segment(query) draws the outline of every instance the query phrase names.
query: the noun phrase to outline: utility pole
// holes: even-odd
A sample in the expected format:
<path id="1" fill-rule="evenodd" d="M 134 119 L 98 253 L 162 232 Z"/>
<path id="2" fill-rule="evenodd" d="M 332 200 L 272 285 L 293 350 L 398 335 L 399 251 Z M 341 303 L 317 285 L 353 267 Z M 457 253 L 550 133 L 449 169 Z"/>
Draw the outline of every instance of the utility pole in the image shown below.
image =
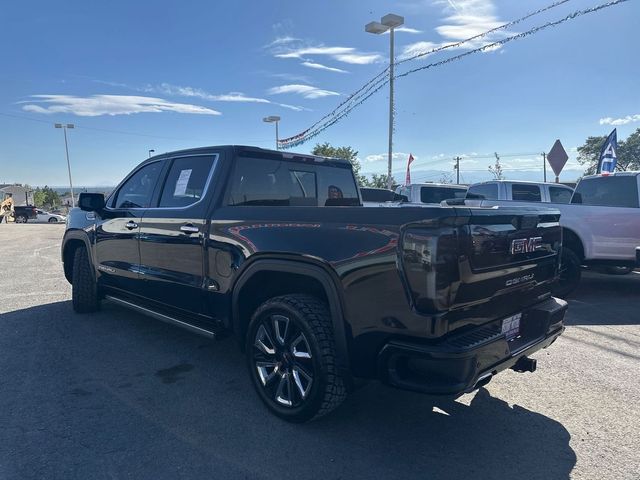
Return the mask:
<path id="1" fill-rule="evenodd" d="M 68 146 L 67 135 L 67 128 L 71 129 L 75 128 L 74 124 L 54 124 L 54 127 L 63 129 L 64 133 L 65 147 L 66 157 L 68 169 L 68 173 L 70 186 L 70 191 L 72 202 L 72 207 L 75 207 L 75 200 L 72 181 L 71 171 L 70 166 Z"/>
<path id="2" fill-rule="evenodd" d="M 456 164 L 454 168 L 455 168 L 456 172 L 456 184 L 460 184 L 460 158 L 461 160 L 460 156 L 457 156 L 453 159 L 456 160 Z"/>
<path id="3" fill-rule="evenodd" d="M 543 159 L 543 164 L 544 180 L 545 184 L 547 182 L 546 173 L 546 153 L 544 152 L 542 153 Z"/>

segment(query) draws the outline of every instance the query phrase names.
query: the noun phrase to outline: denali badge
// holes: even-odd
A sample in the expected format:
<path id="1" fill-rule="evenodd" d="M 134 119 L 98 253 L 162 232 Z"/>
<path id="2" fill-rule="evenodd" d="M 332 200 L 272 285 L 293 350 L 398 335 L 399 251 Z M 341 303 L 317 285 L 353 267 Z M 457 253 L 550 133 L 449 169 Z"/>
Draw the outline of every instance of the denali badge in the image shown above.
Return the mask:
<path id="1" fill-rule="evenodd" d="M 504 283 L 507 287 L 509 286 L 516 285 L 521 283 L 530 281 L 534 279 L 534 274 L 530 274 L 508 280 Z"/>
<path id="2" fill-rule="evenodd" d="M 535 252 L 538 248 L 542 240 L 542 237 L 531 237 L 529 238 L 515 239 L 511 241 L 510 252 L 512 255 L 517 254 Z"/>

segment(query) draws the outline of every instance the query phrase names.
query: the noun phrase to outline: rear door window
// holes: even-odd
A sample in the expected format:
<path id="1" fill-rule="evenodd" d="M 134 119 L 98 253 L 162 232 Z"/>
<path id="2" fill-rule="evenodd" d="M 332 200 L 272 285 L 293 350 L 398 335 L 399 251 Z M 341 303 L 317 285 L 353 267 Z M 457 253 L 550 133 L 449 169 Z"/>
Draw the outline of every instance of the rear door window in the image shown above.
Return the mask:
<path id="1" fill-rule="evenodd" d="M 178 158 L 173 160 L 165 181 L 159 203 L 159 207 L 168 208 L 183 208 L 191 205 L 197 202 L 203 197 L 206 192 L 206 185 L 211 173 L 215 157 L 212 155 L 203 155 Z"/>
<path id="2" fill-rule="evenodd" d="M 573 190 L 566 188 L 559 187 L 555 187 L 549 186 L 550 203 L 569 203 L 573 194 Z"/>
<path id="3" fill-rule="evenodd" d="M 466 198 L 471 199 L 498 200 L 498 184 L 480 184 L 470 186 L 466 195 Z"/>
<path id="4" fill-rule="evenodd" d="M 512 184 L 512 200 L 519 201 L 538 202 L 542 201 L 540 188 L 538 185 L 524 184 Z"/>
<path id="5" fill-rule="evenodd" d="M 572 199 L 572 203 L 580 203 L 586 205 L 618 207 L 638 208 L 639 204 L 638 199 L 638 182 L 636 176 L 618 175 L 589 178 L 580 182 L 577 187 Z"/>
<path id="6" fill-rule="evenodd" d="M 237 159 L 227 199 L 228 205 L 287 206 L 324 206 L 359 205 L 359 198 L 354 178 L 350 169 L 337 166 L 312 165 L 302 163 L 259 158 L 241 158 Z"/>
<path id="7" fill-rule="evenodd" d="M 466 193 L 465 189 L 439 186 L 427 187 L 425 186 L 420 188 L 420 197 L 422 203 L 431 203 L 438 204 L 445 200 L 465 197 Z"/>

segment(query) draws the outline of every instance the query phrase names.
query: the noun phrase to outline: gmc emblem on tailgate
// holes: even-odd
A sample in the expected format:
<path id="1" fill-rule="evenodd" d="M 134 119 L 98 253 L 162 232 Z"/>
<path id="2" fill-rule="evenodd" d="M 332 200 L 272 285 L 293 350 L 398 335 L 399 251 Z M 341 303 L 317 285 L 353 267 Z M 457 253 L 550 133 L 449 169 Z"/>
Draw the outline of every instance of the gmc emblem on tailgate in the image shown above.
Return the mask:
<path id="1" fill-rule="evenodd" d="M 515 239 L 511 241 L 510 252 L 512 255 L 517 254 L 528 253 L 535 252 L 541 244 L 542 237 L 531 237 L 529 238 Z"/>

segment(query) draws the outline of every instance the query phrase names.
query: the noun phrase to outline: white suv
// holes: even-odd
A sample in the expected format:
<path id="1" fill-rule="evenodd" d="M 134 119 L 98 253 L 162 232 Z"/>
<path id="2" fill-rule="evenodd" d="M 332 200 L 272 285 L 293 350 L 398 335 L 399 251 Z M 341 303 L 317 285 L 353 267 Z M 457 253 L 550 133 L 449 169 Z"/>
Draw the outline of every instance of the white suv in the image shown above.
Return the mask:
<path id="1" fill-rule="evenodd" d="M 573 192 L 572 188 L 562 184 L 537 182 L 517 181 L 494 180 L 471 185 L 467 192 L 466 199 L 523 201 L 528 202 L 559 203 L 570 203 Z"/>

